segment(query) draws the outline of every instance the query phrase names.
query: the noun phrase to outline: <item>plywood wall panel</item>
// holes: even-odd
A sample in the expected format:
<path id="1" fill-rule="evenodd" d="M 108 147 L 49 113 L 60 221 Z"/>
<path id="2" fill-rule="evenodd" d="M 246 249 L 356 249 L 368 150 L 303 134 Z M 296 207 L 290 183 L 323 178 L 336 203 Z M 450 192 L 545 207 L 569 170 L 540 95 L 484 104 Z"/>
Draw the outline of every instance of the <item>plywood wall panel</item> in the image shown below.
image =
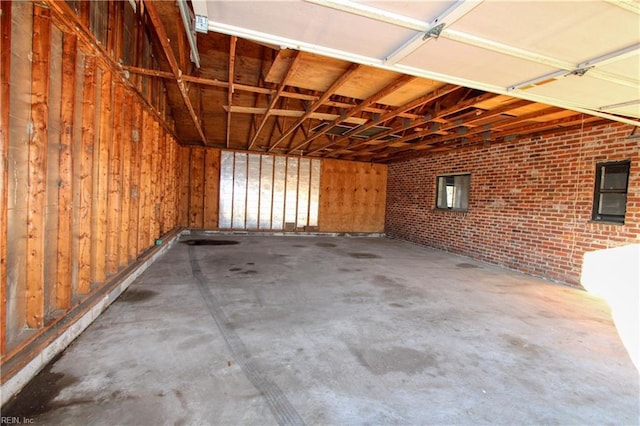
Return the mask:
<path id="1" fill-rule="evenodd" d="M 323 160 L 320 184 L 321 184 L 319 218 L 319 228 L 321 232 L 384 232 L 384 226 L 386 191 L 387 165 L 353 162 L 338 160 Z"/>

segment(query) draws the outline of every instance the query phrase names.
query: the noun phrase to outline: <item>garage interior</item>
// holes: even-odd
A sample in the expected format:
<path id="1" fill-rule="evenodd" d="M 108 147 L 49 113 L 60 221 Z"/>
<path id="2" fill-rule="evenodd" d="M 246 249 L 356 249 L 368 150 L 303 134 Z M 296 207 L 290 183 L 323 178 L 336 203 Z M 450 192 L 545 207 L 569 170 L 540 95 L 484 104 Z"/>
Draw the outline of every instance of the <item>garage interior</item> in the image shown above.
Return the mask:
<path id="1" fill-rule="evenodd" d="M 1 115 L 2 146 L 0 268 L 2 423 L 25 418 L 45 423 L 150 424 L 250 423 L 309 424 L 393 423 L 413 424 L 524 423 L 636 424 L 640 419 L 638 369 L 640 258 L 640 5 L 635 1 L 541 2 L 450 1 L 434 2 L 321 1 L 129 1 L 1 1 Z"/>

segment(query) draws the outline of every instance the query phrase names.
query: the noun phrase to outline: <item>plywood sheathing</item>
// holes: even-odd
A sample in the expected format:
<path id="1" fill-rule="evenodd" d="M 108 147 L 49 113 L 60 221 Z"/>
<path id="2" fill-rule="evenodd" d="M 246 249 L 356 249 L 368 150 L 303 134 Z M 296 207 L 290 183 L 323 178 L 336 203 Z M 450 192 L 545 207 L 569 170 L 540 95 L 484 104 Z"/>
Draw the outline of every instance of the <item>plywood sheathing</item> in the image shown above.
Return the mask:
<path id="1" fill-rule="evenodd" d="M 387 166 L 383 165 L 336 160 L 322 160 L 321 183 L 319 214 L 319 228 L 321 232 L 384 232 L 384 225 L 386 194 Z"/>

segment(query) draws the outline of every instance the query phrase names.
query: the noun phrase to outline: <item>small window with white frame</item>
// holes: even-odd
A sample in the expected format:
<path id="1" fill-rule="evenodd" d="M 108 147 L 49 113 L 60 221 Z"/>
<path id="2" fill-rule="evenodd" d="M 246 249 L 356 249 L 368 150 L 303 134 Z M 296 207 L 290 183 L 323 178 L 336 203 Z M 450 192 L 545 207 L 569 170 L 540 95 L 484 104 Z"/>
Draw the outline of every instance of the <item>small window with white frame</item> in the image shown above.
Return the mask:
<path id="1" fill-rule="evenodd" d="M 469 206 L 470 174 L 456 174 L 454 175 L 443 175 L 437 177 L 436 208 L 446 210 L 463 211 L 467 211 Z"/>

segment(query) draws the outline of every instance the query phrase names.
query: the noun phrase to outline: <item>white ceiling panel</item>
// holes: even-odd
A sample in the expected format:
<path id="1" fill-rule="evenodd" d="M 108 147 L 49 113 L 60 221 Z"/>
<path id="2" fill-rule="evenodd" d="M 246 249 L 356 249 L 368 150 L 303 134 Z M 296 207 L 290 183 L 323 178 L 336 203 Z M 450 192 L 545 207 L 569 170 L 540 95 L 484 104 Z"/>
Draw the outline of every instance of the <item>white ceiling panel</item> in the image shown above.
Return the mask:
<path id="1" fill-rule="evenodd" d="M 636 51 L 636 53 L 627 58 L 622 60 L 609 63 L 598 67 L 598 70 L 616 75 L 628 79 L 632 82 L 637 82 L 638 78 L 640 75 L 640 52 Z"/>
<path id="2" fill-rule="evenodd" d="M 406 16 L 413 17 L 419 20 L 428 21 L 434 17 L 440 15 L 457 2 L 450 0 L 443 0 L 439 1 L 435 0 L 424 1 L 426 0 L 394 1 L 374 0 L 372 1 L 359 1 L 358 3 L 368 5 L 372 7 Z"/>
<path id="3" fill-rule="evenodd" d="M 276 35 L 290 40 L 358 54 L 362 56 L 371 57 L 383 56 L 413 35 L 415 31 L 378 21 L 349 14 L 337 12 L 331 9 L 319 7 L 309 3 L 297 1 L 225 1 L 221 2 L 208 2 L 208 12 L 216 21 L 240 28 L 245 28 L 262 33 Z"/>
<path id="4" fill-rule="evenodd" d="M 552 1 L 500 1 L 484 0 L 432 1 L 395 1 L 313 0 L 263 1 L 193 0 L 195 13 L 208 15 L 210 30 L 377 67 L 549 104 L 637 125 L 640 115 L 635 107 L 623 106 L 608 111 L 625 116 L 611 115 L 597 108 L 624 100 L 638 99 L 640 88 L 640 2 L 632 0 Z M 551 78 L 560 79 L 540 86 Z M 582 78 L 571 75 L 586 73 Z"/>
<path id="5" fill-rule="evenodd" d="M 534 52 L 577 64 L 623 48 L 640 41 L 640 22 L 637 14 L 605 2 L 593 1 L 557 1 L 549 2 L 527 1 L 515 1 L 505 2 L 485 1 L 471 12 L 452 25 L 454 29 Z"/>
<path id="6" fill-rule="evenodd" d="M 556 70 L 555 68 L 483 49 L 443 38 L 439 38 L 424 45 L 402 60 L 401 64 L 413 67 L 428 69 L 432 71 L 465 79 L 477 79 L 487 84 L 506 87 L 550 73 Z"/>
<path id="7" fill-rule="evenodd" d="M 585 105 L 589 108 L 596 110 L 602 110 L 603 107 L 625 103 L 638 100 L 640 97 L 640 92 L 630 92 L 628 87 L 607 81 L 591 77 L 588 73 L 583 76 L 570 76 L 553 81 L 549 83 L 528 89 L 526 91 L 533 94 L 547 97 L 560 96 L 569 100 L 577 105 Z M 635 108 L 615 108 L 615 112 L 619 112 L 628 109 L 635 112 L 640 117 L 640 105 L 636 105 Z M 598 91 L 599 95 L 596 99 L 592 94 L 593 91 Z"/>

